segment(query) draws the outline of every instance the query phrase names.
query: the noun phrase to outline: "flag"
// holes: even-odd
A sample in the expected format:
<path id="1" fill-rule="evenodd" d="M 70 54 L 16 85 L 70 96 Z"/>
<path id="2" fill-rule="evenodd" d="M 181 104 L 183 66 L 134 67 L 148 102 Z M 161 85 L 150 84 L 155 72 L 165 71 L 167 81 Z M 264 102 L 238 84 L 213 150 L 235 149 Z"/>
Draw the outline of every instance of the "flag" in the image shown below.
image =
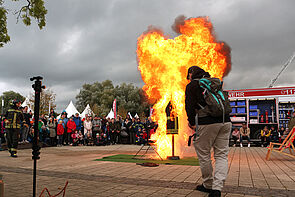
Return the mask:
<path id="1" fill-rule="evenodd" d="M 115 120 L 117 118 L 117 114 L 116 107 L 117 109 L 116 103 L 116 99 L 114 99 L 113 104 L 113 108 L 114 116 Z"/>

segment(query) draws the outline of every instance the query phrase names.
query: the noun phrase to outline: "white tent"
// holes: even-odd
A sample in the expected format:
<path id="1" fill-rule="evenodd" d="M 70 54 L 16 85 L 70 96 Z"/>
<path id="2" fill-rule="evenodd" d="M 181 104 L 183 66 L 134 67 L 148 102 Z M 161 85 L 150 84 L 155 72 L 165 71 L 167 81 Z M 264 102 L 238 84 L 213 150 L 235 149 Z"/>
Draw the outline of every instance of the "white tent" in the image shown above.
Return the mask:
<path id="1" fill-rule="evenodd" d="M 28 98 L 26 97 L 25 101 L 20 105 L 23 107 L 27 106 L 28 108 L 27 112 L 32 111 L 33 113 L 33 111 L 30 107 L 30 103 Z"/>
<path id="2" fill-rule="evenodd" d="M 138 114 L 136 113 L 134 117 L 134 118 L 138 119 L 136 118 L 139 118 Z"/>
<path id="3" fill-rule="evenodd" d="M 112 109 L 111 109 L 109 113 L 106 118 L 110 118 L 110 119 L 114 118 L 114 113 Z"/>
<path id="4" fill-rule="evenodd" d="M 94 114 L 89 105 L 88 103 L 86 107 L 84 110 L 81 114 L 81 117 L 82 119 L 85 118 L 86 114 L 91 115 L 93 115 Z"/>
<path id="5" fill-rule="evenodd" d="M 68 118 L 69 117 L 76 114 L 76 113 L 80 114 L 76 108 L 75 107 L 72 101 L 70 101 L 70 102 L 66 109 L 65 110 L 67 114 Z"/>

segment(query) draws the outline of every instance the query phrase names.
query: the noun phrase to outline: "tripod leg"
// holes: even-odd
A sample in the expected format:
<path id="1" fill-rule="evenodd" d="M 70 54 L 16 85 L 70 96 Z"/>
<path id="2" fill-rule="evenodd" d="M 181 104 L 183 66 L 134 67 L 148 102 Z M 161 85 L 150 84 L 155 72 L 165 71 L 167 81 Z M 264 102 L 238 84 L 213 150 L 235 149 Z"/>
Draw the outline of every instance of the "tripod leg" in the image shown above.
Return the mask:
<path id="1" fill-rule="evenodd" d="M 148 150 L 150 149 L 150 145 L 148 145 L 148 147 L 145 152 L 142 156 L 142 157 L 147 154 Z"/>
<path id="2" fill-rule="evenodd" d="M 136 153 L 132 159 L 134 159 L 139 153 L 143 148 L 143 146 L 142 146 L 137 153 Z"/>
<path id="3" fill-rule="evenodd" d="M 163 161 L 163 160 L 156 150 L 153 146 L 151 146 L 152 148 L 156 153 L 162 161 Z"/>

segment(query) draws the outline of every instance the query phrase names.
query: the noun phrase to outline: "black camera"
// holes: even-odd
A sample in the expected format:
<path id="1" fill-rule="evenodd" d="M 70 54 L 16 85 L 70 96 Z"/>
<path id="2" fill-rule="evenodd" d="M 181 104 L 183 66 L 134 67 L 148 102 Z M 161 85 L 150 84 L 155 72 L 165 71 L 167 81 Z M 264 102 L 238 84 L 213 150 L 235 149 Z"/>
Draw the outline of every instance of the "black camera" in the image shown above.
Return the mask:
<path id="1" fill-rule="evenodd" d="M 43 79 L 43 77 L 39 76 L 35 77 L 30 78 L 31 81 L 35 81 L 33 80 L 39 81 Z"/>
<path id="2" fill-rule="evenodd" d="M 191 146 L 192 137 L 193 138 L 197 135 L 195 134 L 194 134 L 190 136 L 189 135 L 188 146 Z"/>

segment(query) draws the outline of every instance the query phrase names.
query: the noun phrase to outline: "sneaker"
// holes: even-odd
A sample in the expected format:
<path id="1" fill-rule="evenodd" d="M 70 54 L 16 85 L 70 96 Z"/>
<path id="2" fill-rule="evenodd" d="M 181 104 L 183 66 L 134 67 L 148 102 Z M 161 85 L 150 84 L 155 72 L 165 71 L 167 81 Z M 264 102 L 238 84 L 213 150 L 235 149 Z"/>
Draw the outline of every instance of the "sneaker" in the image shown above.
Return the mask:
<path id="1" fill-rule="evenodd" d="M 194 189 L 202 192 L 210 193 L 212 190 L 213 189 L 209 189 L 205 188 L 203 184 L 199 185 L 196 185 L 198 186 Z"/>
<path id="2" fill-rule="evenodd" d="M 243 144 L 240 144 L 240 147 L 243 147 Z"/>
<path id="3" fill-rule="evenodd" d="M 15 151 L 11 151 L 11 157 L 12 157 L 16 158 L 17 156 L 16 152 Z"/>
<path id="4" fill-rule="evenodd" d="M 209 194 L 209 196 L 207 197 L 221 197 L 221 191 L 217 190 L 212 190 Z"/>
<path id="5" fill-rule="evenodd" d="M 250 143 L 248 143 L 248 147 L 250 147 Z"/>
<path id="6" fill-rule="evenodd" d="M 11 154 L 11 157 L 15 158 L 19 157 L 15 154 Z"/>

